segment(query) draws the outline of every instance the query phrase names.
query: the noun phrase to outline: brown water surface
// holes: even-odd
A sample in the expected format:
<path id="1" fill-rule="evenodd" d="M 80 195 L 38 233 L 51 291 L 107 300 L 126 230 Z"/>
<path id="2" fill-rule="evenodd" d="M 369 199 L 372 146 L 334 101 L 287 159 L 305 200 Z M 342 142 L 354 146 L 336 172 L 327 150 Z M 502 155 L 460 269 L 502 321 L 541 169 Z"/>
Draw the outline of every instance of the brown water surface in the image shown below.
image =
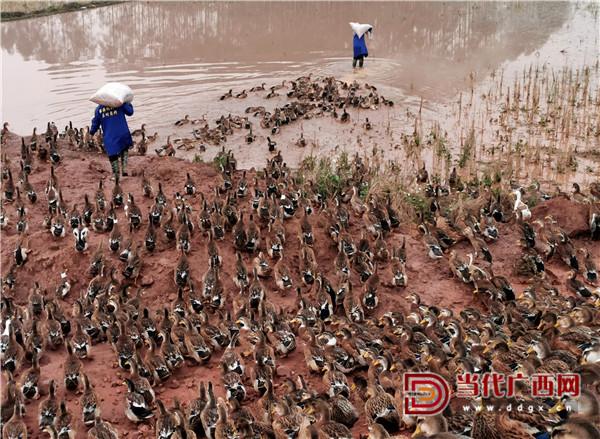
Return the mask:
<path id="1" fill-rule="evenodd" d="M 424 121 L 440 123 L 458 145 L 461 134 L 455 127 L 457 96 L 473 88 L 475 97 L 489 91 L 491 73 L 502 71 L 508 83 L 530 65 L 552 70 L 568 66 L 576 68 L 596 62 L 599 51 L 599 24 L 597 7 L 587 4 L 558 3 L 322 2 L 128 2 L 106 7 L 6 23 L 2 24 L 2 119 L 10 122 L 12 131 L 27 135 L 35 125 L 41 130 L 50 119 L 62 128 L 70 119 L 77 126 L 88 124 L 95 106 L 86 99 L 105 81 L 122 81 L 134 88 L 136 113 L 130 124 L 136 127 L 145 121 L 150 132 L 158 131 L 163 144 L 167 135 L 190 136 L 189 130 L 174 130 L 173 121 L 188 113 L 193 117 L 240 114 L 247 105 L 266 105 L 261 95 L 251 95 L 248 99 L 219 101 L 218 97 L 229 88 L 240 91 L 264 82 L 269 85 L 310 73 L 375 84 L 381 93 L 397 102 L 393 109 L 370 117 L 377 129 L 359 147 L 379 147 L 392 151 L 399 141 L 399 134 L 412 131 L 414 116 L 422 100 Z M 351 143 L 348 129 L 331 129 L 321 122 L 312 121 L 301 126 L 314 147 L 288 154 L 291 166 L 316 149 L 324 153 L 345 148 L 356 149 L 354 132 Z M 367 42 L 370 52 L 364 70 L 351 71 L 352 34 L 348 21 L 373 23 L 375 36 Z M 257 153 L 233 142 L 230 146 L 239 156 L 242 166 L 262 166 L 266 152 Z M 299 134 L 295 133 L 278 140 L 280 148 Z M 271 100 L 267 108 L 285 101 Z M 215 152 L 207 151 L 205 159 L 210 160 Z M 359 113 L 353 120 L 359 121 L 365 116 Z"/>

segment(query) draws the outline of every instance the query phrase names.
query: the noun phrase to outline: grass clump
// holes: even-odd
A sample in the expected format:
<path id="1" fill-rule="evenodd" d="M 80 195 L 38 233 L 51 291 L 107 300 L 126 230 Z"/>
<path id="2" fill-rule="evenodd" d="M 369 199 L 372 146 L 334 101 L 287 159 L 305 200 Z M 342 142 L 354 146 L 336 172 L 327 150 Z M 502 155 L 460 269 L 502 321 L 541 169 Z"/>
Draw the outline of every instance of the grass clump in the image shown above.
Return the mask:
<path id="1" fill-rule="evenodd" d="M 217 170 L 221 172 L 224 170 L 226 162 L 227 162 L 227 153 L 222 150 L 217 153 L 213 160 L 213 164 Z"/>

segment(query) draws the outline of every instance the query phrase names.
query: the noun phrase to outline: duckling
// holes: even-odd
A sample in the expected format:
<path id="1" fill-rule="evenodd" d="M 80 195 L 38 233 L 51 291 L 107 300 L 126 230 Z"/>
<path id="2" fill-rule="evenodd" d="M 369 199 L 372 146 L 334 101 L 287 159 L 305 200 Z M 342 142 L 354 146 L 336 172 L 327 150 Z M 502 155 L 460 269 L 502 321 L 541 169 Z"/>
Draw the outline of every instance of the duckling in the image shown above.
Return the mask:
<path id="1" fill-rule="evenodd" d="M 21 393 L 25 399 L 38 399 L 40 396 L 39 384 L 40 376 L 40 369 L 37 352 L 34 350 L 32 354 L 32 365 L 30 369 L 22 375 L 20 383 L 20 387 Z"/>
<path id="2" fill-rule="evenodd" d="M 131 379 L 125 377 L 125 384 L 127 385 L 128 391 L 126 398 L 126 406 L 125 413 L 128 419 L 136 423 L 142 422 L 149 419 L 154 415 L 144 397 L 141 393 L 138 393 L 134 383 Z"/>
<path id="3" fill-rule="evenodd" d="M 57 416 L 59 405 L 55 393 L 55 383 L 52 379 L 49 384 L 49 393 L 48 397 L 41 402 L 39 408 L 39 422 L 38 424 L 41 430 L 46 426 L 53 425 Z"/>

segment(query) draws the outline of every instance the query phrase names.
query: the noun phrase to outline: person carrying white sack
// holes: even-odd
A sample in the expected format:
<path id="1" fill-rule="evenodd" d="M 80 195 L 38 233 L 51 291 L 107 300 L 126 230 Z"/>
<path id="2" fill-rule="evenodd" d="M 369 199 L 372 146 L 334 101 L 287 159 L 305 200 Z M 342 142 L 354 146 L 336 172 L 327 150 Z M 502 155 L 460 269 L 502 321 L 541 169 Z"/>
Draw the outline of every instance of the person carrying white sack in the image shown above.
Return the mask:
<path id="1" fill-rule="evenodd" d="M 353 37 L 353 68 L 356 68 L 357 62 L 360 68 L 363 68 L 364 58 L 368 57 L 368 51 L 364 37 L 367 32 L 372 37 L 372 26 L 368 24 L 362 24 L 353 22 L 349 22 L 354 34 Z"/>
<path id="2" fill-rule="evenodd" d="M 119 176 L 127 176 L 127 169 L 128 151 L 133 145 L 133 140 L 127 123 L 126 116 L 133 116 L 134 110 L 130 101 L 134 98 L 130 88 L 122 84 L 114 83 L 110 83 L 99 89 L 96 93 L 90 100 L 99 104 L 96 109 L 91 125 L 90 134 L 94 135 L 101 126 L 102 130 L 104 148 L 108 156 L 115 181 L 119 181 Z M 119 158 L 121 164 L 121 168 L 119 171 Z"/>

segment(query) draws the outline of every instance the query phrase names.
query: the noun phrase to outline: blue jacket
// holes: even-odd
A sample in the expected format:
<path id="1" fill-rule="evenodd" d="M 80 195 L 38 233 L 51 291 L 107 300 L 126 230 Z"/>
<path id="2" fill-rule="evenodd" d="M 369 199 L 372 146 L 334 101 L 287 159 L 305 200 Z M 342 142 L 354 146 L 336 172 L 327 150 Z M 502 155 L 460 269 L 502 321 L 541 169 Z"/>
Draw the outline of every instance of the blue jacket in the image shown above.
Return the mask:
<path id="1" fill-rule="evenodd" d="M 121 107 L 115 108 L 107 107 L 100 105 L 96 108 L 95 113 L 90 130 L 90 134 L 95 134 L 101 125 L 102 128 L 104 147 L 108 156 L 118 155 L 124 150 L 132 147 L 133 141 L 125 116 L 131 116 L 135 112 L 131 103 L 124 103 Z"/>
<path id="2" fill-rule="evenodd" d="M 354 57 L 357 58 L 361 56 L 366 57 L 368 57 L 368 52 L 365 40 L 365 34 L 363 34 L 360 38 L 355 34 L 354 33 L 353 42 Z"/>

